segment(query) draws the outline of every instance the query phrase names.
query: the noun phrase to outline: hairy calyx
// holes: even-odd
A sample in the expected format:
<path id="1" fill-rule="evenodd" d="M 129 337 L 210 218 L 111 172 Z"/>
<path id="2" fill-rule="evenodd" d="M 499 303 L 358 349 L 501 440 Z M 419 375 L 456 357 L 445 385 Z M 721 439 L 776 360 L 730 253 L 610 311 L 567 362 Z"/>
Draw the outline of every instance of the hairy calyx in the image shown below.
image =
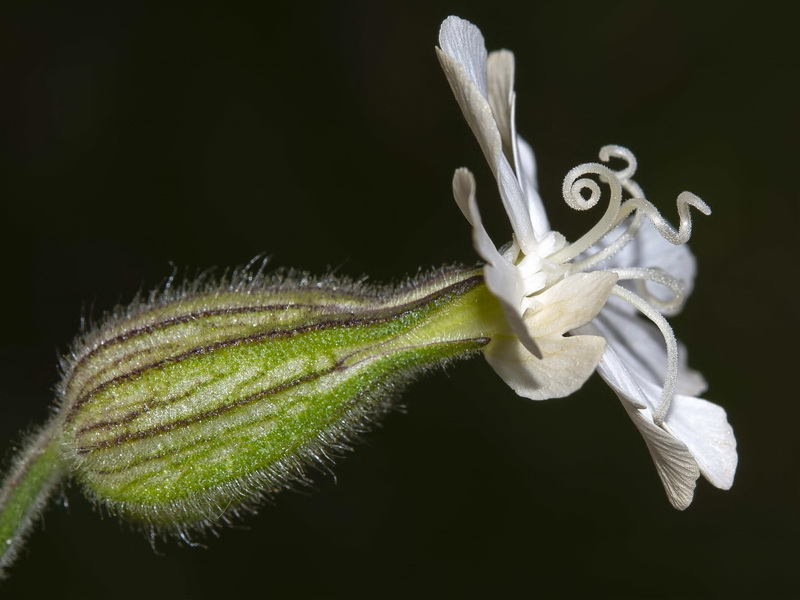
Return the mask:
<path id="1" fill-rule="evenodd" d="M 0 570 L 9 564 L 35 515 L 55 482 L 68 472 L 103 510 L 140 524 L 152 532 L 174 532 L 188 542 L 190 532 L 224 523 L 282 489 L 307 482 L 307 468 L 326 463 L 349 447 L 350 441 L 387 410 L 405 383 L 424 371 L 480 351 L 503 324 L 502 310 L 485 286 L 479 270 L 443 268 L 398 287 L 367 286 L 330 277 L 319 280 L 293 275 L 271 277 L 243 272 L 222 283 L 189 283 L 180 290 L 167 289 L 108 317 L 104 323 L 81 336 L 62 365 L 57 414 L 38 436 L 33 436 L 5 480 L 0 497 L 0 531 L 9 541 L 0 551 Z"/>

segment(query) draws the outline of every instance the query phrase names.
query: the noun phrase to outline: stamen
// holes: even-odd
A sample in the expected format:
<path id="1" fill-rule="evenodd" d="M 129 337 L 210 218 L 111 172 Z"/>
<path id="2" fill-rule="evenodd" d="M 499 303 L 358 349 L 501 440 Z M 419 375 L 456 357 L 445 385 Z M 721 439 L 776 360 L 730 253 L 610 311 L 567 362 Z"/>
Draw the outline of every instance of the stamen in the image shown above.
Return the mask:
<path id="1" fill-rule="evenodd" d="M 707 215 L 711 214 L 711 209 L 705 202 L 693 193 L 685 191 L 677 196 L 676 204 L 679 217 L 679 227 L 677 232 L 667 220 L 663 218 L 657 208 L 650 202 L 642 197 L 631 198 L 622 205 L 618 212 L 617 221 L 614 226 L 620 223 L 627 215 L 636 210 L 642 211 L 647 217 L 662 237 L 669 242 L 675 245 L 685 244 L 691 238 L 692 222 L 689 206 L 693 206 L 703 214 Z"/>
<path id="2" fill-rule="evenodd" d="M 629 197 L 644 197 L 644 193 L 641 188 L 632 178 L 637 168 L 637 161 L 634 154 L 627 148 L 615 145 L 608 145 L 602 147 L 599 153 L 600 160 L 607 163 L 613 158 L 617 158 L 626 162 L 626 167 L 613 172 L 622 188 L 628 193 Z M 613 256 L 633 239 L 641 225 L 641 214 L 636 212 L 627 228 L 615 241 L 596 253 L 573 263 L 571 272 L 580 272 Z"/>
<path id="3" fill-rule="evenodd" d="M 691 236 L 692 224 L 689 206 L 693 206 L 706 215 L 711 213 L 710 207 L 697 196 L 689 192 L 680 193 L 676 202 L 679 218 L 679 227 L 676 231 L 652 203 L 645 199 L 643 189 L 632 179 L 637 167 L 636 157 L 628 149 L 620 146 L 609 145 L 601 148 L 599 155 L 602 161 L 607 162 L 614 158 L 622 159 L 628 164 L 617 172 L 600 163 L 587 163 L 574 168 L 565 177 L 562 187 L 562 194 L 566 203 L 575 210 L 586 210 L 595 206 L 601 197 L 600 187 L 597 182 L 584 176 L 590 174 L 597 175 L 601 181 L 609 185 L 611 195 L 608 208 L 599 222 L 580 239 L 548 257 L 553 262 L 562 263 L 572 260 L 597 242 L 632 213 L 636 213 L 627 228 L 615 241 L 596 253 L 574 263 L 571 267 L 571 272 L 580 272 L 612 256 L 633 239 L 641 224 L 641 213 L 645 215 L 664 239 L 675 245 L 685 244 Z M 622 190 L 626 191 L 631 197 L 622 203 Z M 590 192 L 588 198 L 583 196 L 586 191 Z"/>
<path id="4" fill-rule="evenodd" d="M 640 297 L 617 284 L 612 290 L 611 294 L 625 300 L 653 322 L 660 330 L 665 341 L 667 357 L 666 374 L 664 385 L 662 391 L 660 402 L 653 416 L 654 423 L 658 426 L 662 425 L 669 410 L 674 393 L 677 376 L 678 362 L 678 352 L 677 341 L 671 327 L 662 314 Z"/>
<path id="5" fill-rule="evenodd" d="M 597 182 L 584 176 L 590 174 L 598 175 L 610 188 L 610 194 L 609 205 L 600 221 L 591 229 L 574 243 L 568 245 L 548 258 L 552 261 L 558 263 L 563 263 L 571 260 L 589 248 L 622 220 L 617 218 L 622 204 L 622 186 L 614 171 L 599 163 L 585 163 L 570 170 L 565 177 L 562 187 L 562 194 L 565 201 L 570 207 L 576 210 L 588 210 L 596 205 L 601 196 L 600 187 Z M 581 192 L 589 190 L 589 197 L 585 198 Z"/>
<path id="6" fill-rule="evenodd" d="M 669 316 L 675 315 L 681 310 L 685 300 L 685 284 L 662 269 L 655 267 L 648 268 L 617 268 L 609 270 L 618 275 L 620 280 L 635 280 L 638 294 L 648 303 L 658 309 L 660 313 Z M 672 292 L 672 298 L 664 300 L 654 295 L 646 286 L 647 280 L 667 288 Z"/>
<path id="7" fill-rule="evenodd" d="M 612 158 L 618 158 L 628 163 L 624 168 L 614 172 L 616 176 L 622 184 L 629 182 L 638 189 L 638 186 L 631 179 L 637 168 L 637 161 L 634 155 L 629 149 L 622 146 L 614 145 L 607 145 L 600 148 L 599 157 L 604 163 L 608 163 Z M 631 196 L 643 196 L 643 194 L 638 194 L 631 192 Z"/>
<path id="8" fill-rule="evenodd" d="M 632 179 L 637 167 L 637 161 L 633 153 L 625 147 L 614 145 L 607 145 L 600 148 L 599 157 L 605 164 L 613 158 L 624 160 L 627 166 L 617 171 L 598 163 L 588 163 L 574 168 L 565 177 L 562 187 L 562 194 L 566 203 L 575 210 L 586 210 L 596 205 L 600 197 L 600 189 L 596 182 L 583 176 L 587 174 L 595 174 L 611 187 L 611 198 L 605 214 L 593 228 L 578 240 L 550 257 L 554 262 L 565 262 L 574 258 L 598 241 L 624 219 L 619 217 L 623 189 L 632 197 L 644 197 L 643 189 Z M 640 223 L 635 217 L 627 231 L 616 242 L 605 249 L 573 266 L 573 270 L 582 271 L 587 267 L 611 256 L 629 242 L 638 230 Z M 589 199 L 584 198 L 582 194 L 587 189 L 590 193 Z"/>
<path id="9" fill-rule="evenodd" d="M 601 250 L 580 260 L 573 261 L 571 272 L 582 272 L 586 271 L 591 267 L 606 260 L 616 254 L 634 238 L 640 227 L 642 222 L 642 213 L 635 211 L 627 227 L 618 238 Z"/>

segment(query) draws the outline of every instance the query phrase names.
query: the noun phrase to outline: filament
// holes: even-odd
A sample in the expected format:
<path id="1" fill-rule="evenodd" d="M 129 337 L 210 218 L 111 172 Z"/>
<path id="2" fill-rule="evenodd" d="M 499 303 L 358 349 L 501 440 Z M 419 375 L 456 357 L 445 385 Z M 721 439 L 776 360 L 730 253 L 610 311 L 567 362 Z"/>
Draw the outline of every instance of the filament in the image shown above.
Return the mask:
<path id="1" fill-rule="evenodd" d="M 638 294 L 649 304 L 655 306 L 662 314 L 670 316 L 679 313 L 685 300 L 685 284 L 665 271 L 657 267 L 647 268 L 615 268 L 610 270 L 618 275 L 619 280 L 631 280 L 635 281 Z M 654 295 L 645 285 L 649 281 L 669 289 L 672 293 L 672 298 L 664 300 Z"/>
<path id="2" fill-rule="evenodd" d="M 642 211 L 663 238 L 674 245 L 683 245 L 691 238 L 692 222 L 689 206 L 693 206 L 703 214 L 708 216 L 712 210 L 702 199 L 690 192 L 685 191 L 677 196 L 676 204 L 679 217 L 679 227 L 676 231 L 669 222 L 664 218 L 653 204 L 644 198 L 637 197 L 629 199 L 620 207 L 615 225 L 619 224 L 627 215 L 636 210 Z"/>
<path id="3" fill-rule="evenodd" d="M 623 232 L 611 243 L 601 250 L 580 260 L 577 260 L 572 263 L 572 272 L 582 272 L 587 270 L 591 267 L 606 260 L 616 254 L 634 238 L 640 227 L 642 222 L 642 213 L 635 211 L 632 218 Z"/>
<path id="4" fill-rule="evenodd" d="M 655 324 L 661 332 L 665 342 L 667 357 L 666 374 L 659 404 L 653 415 L 654 423 L 658 426 L 662 425 L 670 407 L 674 395 L 678 365 L 678 346 L 672 328 L 661 313 L 643 299 L 632 292 L 616 284 L 610 293 L 622 299 L 634 307 Z"/>
<path id="5" fill-rule="evenodd" d="M 552 262 L 563 263 L 571 260 L 589 248 L 613 228 L 619 221 L 617 217 L 622 204 L 622 189 L 621 184 L 614 171 L 605 166 L 598 163 L 586 163 L 570 170 L 563 181 L 562 194 L 566 203 L 575 210 L 588 210 L 596 205 L 601 196 L 600 187 L 596 181 L 583 176 L 590 174 L 598 175 L 606 183 L 610 186 L 610 195 L 609 204 L 603 216 L 594 227 L 575 242 L 566 246 L 559 251 L 548 257 Z M 589 190 L 589 197 L 584 199 L 582 192 Z"/>

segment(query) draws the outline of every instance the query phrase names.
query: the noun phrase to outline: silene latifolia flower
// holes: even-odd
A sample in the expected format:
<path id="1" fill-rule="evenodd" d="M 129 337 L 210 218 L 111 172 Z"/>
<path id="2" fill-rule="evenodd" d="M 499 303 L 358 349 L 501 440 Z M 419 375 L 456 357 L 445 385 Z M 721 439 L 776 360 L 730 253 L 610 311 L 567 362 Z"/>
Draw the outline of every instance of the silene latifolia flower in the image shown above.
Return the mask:
<path id="1" fill-rule="evenodd" d="M 707 214 L 707 205 L 688 192 L 678 196 L 679 230 L 673 231 L 634 183 L 634 155 L 620 147 L 604 147 L 600 158 L 625 160 L 625 168 L 616 172 L 603 164 L 585 164 L 569 172 L 564 184 L 564 198 L 576 210 L 597 204 L 601 188 L 592 175 L 611 188 L 609 206 L 598 224 L 573 244 L 550 228 L 536 189 L 534 154 L 514 132 L 513 56 L 507 51 L 487 55 L 479 29 L 453 16 L 441 25 L 439 58 L 458 101 L 494 172 L 514 232 L 512 241 L 498 251 L 481 224 L 471 172 L 459 168 L 453 181 L 456 200 L 473 227 L 475 248 L 487 264 L 482 268 L 443 267 L 396 286 L 374 286 L 330 276 L 315 278 L 291 272 L 268 275 L 250 265 L 221 280 L 203 278 L 158 290 L 147 298 L 119 308 L 79 335 L 63 361 L 56 405 L 49 423 L 27 438 L 0 485 L 0 579 L 13 560 L 50 494 L 65 479 L 73 480 L 100 510 L 137 524 L 152 537 L 169 532 L 191 544 L 193 534 L 214 529 L 257 507 L 264 498 L 308 482 L 310 468 L 326 466 L 389 407 L 404 385 L 423 372 L 483 352 L 493 368 L 520 395 L 534 399 L 562 397 L 579 388 L 595 369 L 610 384 L 644 437 L 674 507 L 687 507 L 700 472 L 717 487 L 730 488 L 736 465 L 735 438 L 720 407 L 695 397 L 706 387 L 700 375 L 688 369 L 665 317 L 678 311 L 691 286 L 695 263 L 684 244 L 690 236 L 690 205 Z"/>
<path id="2" fill-rule="evenodd" d="M 607 145 L 600 150 L 601 163 L 583 164 L 571 170 L 564 179 L 562 195 L 569 206 L 577 210 L 588 210 L 600 201 L 601 187 L 592 175 L 610 188 L 609 204 L 599 222 L 581 238 L 569 244 L 561 234 L 551 230 L 536 184 L 536 163 L 530 146 L 515 132 L 514 56 L 505 49 L 488 54 L 479 28 L 457 17 L 448 17 L 441 26 L 437 55 L 458 103 L 491 168 L 513 230 L 512 242 L 497 250 L 482 224 L 475 197 L 475 181 L 468 169 L 457 169 L 453 182 L 455 200 L 472 227 L 474 247 L 486 263 L 483 271 L 487 286 L 500 301 L 509 324 L 508 332 L 494 336 L 483 352 L 491 366 L 519 395 L 536 400 L 560 397 L 575 391 L 595 369 L 615 392 L 644 439 L 672 506 L 683 510 L 691 503 L 696 481 L 700 474 L 718 488 L 730 489 L 737 465 L 736 440 L 722 408 L 698 397 L 707 387 L 701 375 L 687 367 L 684 352 L 665 317 L 678 313 L 691 290 L 695 269 L 694 258 L 685 244 L 691 235 L 690 206 L 707 215 L 711 209 L 698 197 L 685 191 L 676 198 L 680 225 L 675 231 L 648 200 L 633 179 L 637 160 L 627 148 Z M 619 158 L 626 165 L 616 172 L 603 163 Z"/>

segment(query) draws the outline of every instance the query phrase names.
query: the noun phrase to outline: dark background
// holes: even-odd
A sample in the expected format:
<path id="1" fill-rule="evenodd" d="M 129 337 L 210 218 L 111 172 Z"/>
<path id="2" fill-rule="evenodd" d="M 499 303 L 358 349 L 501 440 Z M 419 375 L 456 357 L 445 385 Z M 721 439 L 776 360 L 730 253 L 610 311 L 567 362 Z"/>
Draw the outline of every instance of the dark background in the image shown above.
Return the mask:
<path id="1" fill-rule="evenodd" d="M 404 405 L 336 468 L 338 482 L 320 473 L 310 494 L 287 493 L 200 550 L 164 543 L 156 555 L 142 536 L 94 512 L 76 489 L 69 489 L 69 509 L 52 505 L 0 592 L 2 598 L 215 598 L 255 592 L 261 597 L 453 597 L 786 598 L 799 595 L 795 572 L 800 554 L 800 454 L 797 379 L 797 181 L 800 122 L 796 2 L 441 2 L 423 4 L 362 2 L 157 5 L 5 3 L 0 11 L 2 152 L 0 199 L 2 290 L 0 349 L 0 451 L 9 456 L 19 431 L 45 420 L 57 377 L 56 356 L 67 349 L 82 314 L 95 315 L 160 284 L 176 264 L 180 271 L 240 265 L 262 252 L 276 265 L 389 281 L 444 263 L 476 261 L 468 227 L 450 196 L 452 169 L 466 164 L 478 173 L 482 209 L 498 244 L 509 235 L 492 180 L 433 55 L 440 21 L 455 13 L 480 25 L 490 48 L 508 47 L 517 53 L 518 126 L 537 151 L 541 188 L 555 227 L 574 239 L 598 219 L 561 207 L 562 175 L 609 143 L 628 145 L 639 158 L 638 182 L 674 222 L 674 198 L 685 188 L 702 196 L 715 212 L 697 220 L 692 245 L 701 269 L 694 296 L 674 326 L 712 386 L 707 397 L 725 406 L 739 439 L 740 463 L 734 488 L 722 493 L 701 480 L 692 506 L 682 514 L 669 506 L 645 448 L 612 392 L 595 377 L 571 398 L 536 403 L 516 397 L 480 358 L 416 383 L 403 394 Z"/>

